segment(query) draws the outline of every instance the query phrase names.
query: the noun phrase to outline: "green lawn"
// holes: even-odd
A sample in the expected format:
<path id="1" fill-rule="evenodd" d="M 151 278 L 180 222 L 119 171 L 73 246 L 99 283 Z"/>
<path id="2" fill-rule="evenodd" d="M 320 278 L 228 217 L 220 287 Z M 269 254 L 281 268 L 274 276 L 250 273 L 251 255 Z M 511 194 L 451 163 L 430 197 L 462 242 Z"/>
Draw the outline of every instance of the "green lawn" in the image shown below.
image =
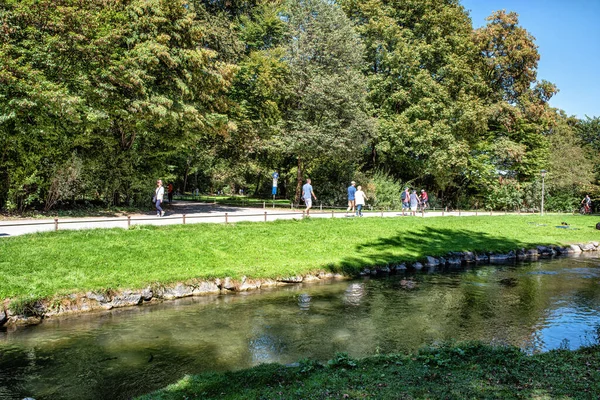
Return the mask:
<path id="1" fill-rule="evenodd" d="M 144 400 L 155 399 L 344 399 L 580 399 L 596 399 L 600 390 L 600 347 L 595 346 L 574 351 L 563 350 L 530 356 L 513 347 L 493 347 L 473 343 L 425 349 L 414 355 L 395 355 L 377 356 L 361 360 L 353 360 L 341 354 L 324 366 L 304 359 L 297 367 L 286 367 L 274 364 L 260 366 L 242 371 L 222 373 L 208 373 L 197 376 L 189 376 L 160 391 L 139 398 Z"/>
<path id="2" fill-rule="evenodd" d="M 365 266 L 379 266 L 398 261 L 419 259 L 427 255 L 442 255 L 449 251 L 480 250 L 504 251 L 541 244 L 562 244 L 595 240 L 600 240 L 600 231 L 595 230 L 597 217 L 571 216 L 527 216 L 410 218 L 314 219 L 260 223 L 174 225 L 165 227 L 135 226 L 129 230 L 107 229 L 51 232 L 0 239 L 0 300 L 8 298 L 36 299 L 91 290 L 138 288 L 157 282 L 164 284 L 196 278 L 231 277 L 272 278 L 324 270 L 354 272 Z M 557 229 L 563 221 L 569 223 L 572 229 Z"/>

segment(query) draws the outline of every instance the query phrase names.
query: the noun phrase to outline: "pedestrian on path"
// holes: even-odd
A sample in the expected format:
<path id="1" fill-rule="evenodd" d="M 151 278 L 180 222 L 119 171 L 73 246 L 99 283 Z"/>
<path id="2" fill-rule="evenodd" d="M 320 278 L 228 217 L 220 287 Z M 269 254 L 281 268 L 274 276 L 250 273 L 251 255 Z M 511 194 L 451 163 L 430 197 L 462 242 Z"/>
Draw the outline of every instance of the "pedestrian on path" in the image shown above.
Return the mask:
<path id="1" fill-rule="evenodd" d="M 355 194 L 356 210 L 356 215 L 361 217 L 363 216 L 362 212 L 362 208 L 365 204 L 365 200 L 369 200 L 365 194 L 362 190 L 362 187 L 359 185 Z"/>
<path id="2" fill-rule="evenodd" d="M 402 193 L 401 195 L 402 209 L 402 216 L 406 215 L 404 214 L 405 210 L 409 212 L 410 206 L 410 196 L 409 189 L 407 186 Z"/>
<path id="3" fill-rule="evenodd" d="M 169 183 L 167 187 L 168 193 L 168 198 L 169 204 L 171 204 L 173 200 L 173 198 L 174 188 L 172 183 Z"/>
<path id="4" fill-rule="evenodd" d="M 350 186 L 348 187 L 347 191 L 348 203 L 348 207 L 345 215 L 348 216 L 348 212 L 352 212 L 351 213 L 350 215 L 354 215 L 355 207 L 355 197 L 356 189 L 355 185 L 356 185 L 355 181 L 352 181 Z"/>
<path id="5" fill-rule="evenodd" d="M 419 204 L 419 200 L 415 190 L 414 189 L 410 195 L 410 207 L 411 213 L 414 217 L 416 215 L 416 211 Z"/>
<path id="6" fill-rule="evenodd" d="M 164 188 L 162 185 L 162 180 L 158 179 L 156 183 L 157 183 L 157 186 L 155 190 L 155 194 L 153 199 L 155 203 L 155 205 L 157 212 L 157 216 L 160 217 L 164 216 L 164 212 L 162 208 L 161 209 L 161 204 L 163 200 L 164 194 Z"/>
<path id="7" fill-rule="evenodd" d="M 429 205 L 429 201 L 427 192 L 423 189 L 422 188 L 420 198 L 421 208 L 423 212 Z"/>
<path id="8" fill-rule="evenodd" d="M 316 202 L 317 199 L 313 191 L 313 188 L 311 184 L 311 180 L 312 179 L 308 178 L 305 185 L 303 186 L 302 191 L 302 199 L 304 200 L 306 207 L 305 211 L 308 218 L 310 211 L 310 210 L 312 206 L 312 199 L 313 197 Z"/>

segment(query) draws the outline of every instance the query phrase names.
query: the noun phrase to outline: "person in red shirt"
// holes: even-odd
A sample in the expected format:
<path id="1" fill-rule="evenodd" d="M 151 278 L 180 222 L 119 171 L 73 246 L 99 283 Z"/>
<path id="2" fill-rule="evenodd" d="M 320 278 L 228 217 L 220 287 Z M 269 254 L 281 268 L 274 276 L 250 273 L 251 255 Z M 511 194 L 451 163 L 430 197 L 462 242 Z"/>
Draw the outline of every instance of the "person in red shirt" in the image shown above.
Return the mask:
<path id="1" fill-rule="evenodd" d="M 428 203 L 428 196 L 427 192 L 423 189 L 422 188 L 420 198 L 420 202 L 422 210 L 423 210 L 429 206 Z"/>
<path id="2" fill-rule="evenodd" d="M 174 188 L 171 182 L 170 184 L 169 182 L 168 187 L 168 199 L 169 203 L 172 203 L 173 199 L 173 196 Z"/>

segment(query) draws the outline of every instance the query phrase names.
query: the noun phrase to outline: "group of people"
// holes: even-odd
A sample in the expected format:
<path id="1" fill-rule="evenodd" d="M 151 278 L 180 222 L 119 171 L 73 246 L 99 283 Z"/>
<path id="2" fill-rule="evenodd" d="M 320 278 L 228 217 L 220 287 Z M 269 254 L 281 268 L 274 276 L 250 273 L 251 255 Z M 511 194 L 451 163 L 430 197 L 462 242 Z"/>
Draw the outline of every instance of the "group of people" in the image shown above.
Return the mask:
<path id="1" fill-rule="evenodd" d="M 356 187 L 355 181 L 352 181 L 350 186 L 347 188 L 348 200 L 348 207 L 346 211 L 346 216 L 350 215 L 354 215 L 362 217 L 362 208 L 365 204 L 365 201 L 369 199 L 362 190 L 361 186 Z"/>
<path id="2" fill-rule="evenodd" d="M 157 187 L 156 188 L 153 196 L 152 201 L 155 205 L 156 211 L 158 217 L 164 217 L 165 213 L 161 206 L 163 202 L 165 189 L 163 186 L 162 180 L 158 179 L 156 182 Z M 173 199 L 174 187 L 172 183 L 168 183 L 167 188 L 168 203 L 172 203 Z"/>
<path id="3" fill-rule="evenodd" d="M 414 216 L 419 206 L 423 212 L 429 206 L 429 201 L 427 192 L 423 189 L 421 190 L 421 194 L 417 196 L 416 190 L 410 191 L 407 186 L 401 194 L 402 210 L 403 215 L 405 211 L 410 211 Z"/>
<path id="4" fill-rule="evenodd" d="M 410 211 L 414 216 L 419 206 L 423 212 L 429 205 L 429 200 L 427 192 L 422 188 L 421 194 L 417 195 L 416 190 L 409 191 L 407 186 L 401 194 L 402 208 L 402 212 Z M 356 186 L 356 182 L 353 180 L 347 190 L 348 207 L 345 216 L 353 215 L 363 217 L 362 209 L 368 199 L 361 186 Z M 307 179 L 305 184 L 302 188 L 302 199 L 305 203 L 306 208 L 305 210 L 306 216 L 310 216 L 310 210 L 312 207 L 312 199 L 317 200 L 311 184 L 311 179 Z"/>

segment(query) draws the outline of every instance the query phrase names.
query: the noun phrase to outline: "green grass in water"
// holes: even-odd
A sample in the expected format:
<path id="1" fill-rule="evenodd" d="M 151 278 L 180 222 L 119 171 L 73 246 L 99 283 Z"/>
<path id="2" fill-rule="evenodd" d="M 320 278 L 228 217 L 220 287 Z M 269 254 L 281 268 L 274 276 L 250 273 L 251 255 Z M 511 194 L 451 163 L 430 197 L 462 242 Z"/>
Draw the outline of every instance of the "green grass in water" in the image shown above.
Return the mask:
<path id="1" fill-rule="evenodd" d="M 260 223 L 174 225 L 165 227 L 135 226 L 130 229 L 104 229 L 42 233 L 0 239 L 0 300 L 8 298 L 36 299 L 92 290 L 142 288 L 154 282 L 164 284 L 198 278 L 230 277 L 271 278 L 310 273 L 318 270 L 354 272 L 368 266 L 380 266 L 395 262 L 419 259 L 427 255 L 442 255 L 449 251 L 503 251 L 542 244 L 562 244 L 600 240 L 600 231 L 595 230 L 596 218 L 577 216 L 527 216 L 410 218 L 314 219 Z M 562 222 L 567 222 L 572 229 L 558 229 Z"/>
<path id="2" fill-rule="evenodd" d="M 188 376 L 178 382 L 151 394 L 139 398 L 143 400 L 192 399 L 446 399 L 595 399 L 600 392 L 600 347 L 594 346 L 575 351 L 557 350 L 530 356 L 513 347 L 495 347 L 473 343 L 422 349 L 418 354 L 376 356 L 360 360 L 354 360 L 343 354 L 339 354 L 326 365 L 304 360 L 294 367 L 287 367 L 275 364 L 262 365 L 241 371 L 222 373 L 208 373 L 196 376 Z"/>

